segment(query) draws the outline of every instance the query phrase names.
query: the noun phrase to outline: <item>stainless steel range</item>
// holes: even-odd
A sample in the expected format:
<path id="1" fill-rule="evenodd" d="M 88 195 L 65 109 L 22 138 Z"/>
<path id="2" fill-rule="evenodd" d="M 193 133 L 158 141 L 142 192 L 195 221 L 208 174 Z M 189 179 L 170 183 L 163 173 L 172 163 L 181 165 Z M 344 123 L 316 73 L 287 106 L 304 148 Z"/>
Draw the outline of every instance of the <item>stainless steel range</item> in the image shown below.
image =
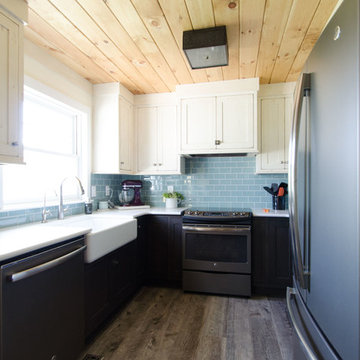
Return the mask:
<path id="1" fill-rule="evenodd" d="M 233 295 L 251 296 L 251 223 L 252 213 L 247 210 L 218 211 L 186 210 L 183 217 L 182 235 L 183 241 L 183 290 Z"/>

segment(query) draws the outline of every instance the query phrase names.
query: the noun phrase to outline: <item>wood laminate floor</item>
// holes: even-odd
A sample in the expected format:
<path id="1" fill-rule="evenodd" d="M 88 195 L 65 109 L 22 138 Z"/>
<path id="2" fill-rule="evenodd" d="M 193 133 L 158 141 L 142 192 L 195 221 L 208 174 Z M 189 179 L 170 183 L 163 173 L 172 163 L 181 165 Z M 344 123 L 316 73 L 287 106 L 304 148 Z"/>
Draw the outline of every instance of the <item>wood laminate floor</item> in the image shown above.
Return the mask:
<path id="1" fill-rule="evenodd" d="M 84 354 L 102 355 L 105 360 L 266 360 L 290 360 L 294 358 L 293 343 L 295 336 L 289 320 L 284 299 L 260 297 L 251 299 L 236 297 L 204 295 L 200 294 L 186 293 L 178 289 L 143 287 L 137 295 L 120 311 L 87 348 Z"/>

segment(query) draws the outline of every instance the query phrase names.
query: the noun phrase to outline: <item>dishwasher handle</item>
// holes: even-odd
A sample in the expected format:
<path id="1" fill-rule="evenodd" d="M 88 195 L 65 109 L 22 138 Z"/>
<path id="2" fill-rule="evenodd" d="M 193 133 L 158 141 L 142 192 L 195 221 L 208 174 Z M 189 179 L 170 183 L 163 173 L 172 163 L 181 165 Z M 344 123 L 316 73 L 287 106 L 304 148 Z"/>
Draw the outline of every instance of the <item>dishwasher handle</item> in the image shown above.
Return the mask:
<path id="1" fill-rule="evenodd" d="M 27 278 L 37 274 L 44 271 L 48 270 L 65 262 L 71 258 L 75 256 L 86 249 L 86 245 L 84 245 L 84 246 L 64 255 L 47 262 L 44 263 L 16 273 L 9 275 L 8 280 L 11 282 L 16 282 Z"/>

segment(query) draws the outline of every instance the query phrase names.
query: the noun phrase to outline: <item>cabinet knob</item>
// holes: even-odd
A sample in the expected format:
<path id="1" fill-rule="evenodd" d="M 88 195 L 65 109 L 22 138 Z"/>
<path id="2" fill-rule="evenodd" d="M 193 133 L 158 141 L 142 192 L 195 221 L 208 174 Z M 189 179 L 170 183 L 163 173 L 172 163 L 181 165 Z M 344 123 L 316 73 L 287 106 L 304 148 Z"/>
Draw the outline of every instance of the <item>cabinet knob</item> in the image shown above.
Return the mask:
<path id="1" fill-rule="evenodd" d="M 221 141 L 219 140 L 215 140 L 215 145 L 220 145 Z"/>
<path id="2" fill-rule="evenodd" d="M 157 166 L 157 163 L 154 163 L 153 166 Z"/>
<path id="3" fill-rule="evenodd" d="M 18 141 L 15 141 L 11 143 L 11 146 L 18 146 L 19 145 Z"/>
<path id="4" fill-rule="evenodd" d="M 122 165 L 125 163 L 122 161 L 119 163 Z"/>
<path id="5" fill-rule="evenodd" d="M 160 166 L 162 166 L 162 163 L 157 164 Z"/>

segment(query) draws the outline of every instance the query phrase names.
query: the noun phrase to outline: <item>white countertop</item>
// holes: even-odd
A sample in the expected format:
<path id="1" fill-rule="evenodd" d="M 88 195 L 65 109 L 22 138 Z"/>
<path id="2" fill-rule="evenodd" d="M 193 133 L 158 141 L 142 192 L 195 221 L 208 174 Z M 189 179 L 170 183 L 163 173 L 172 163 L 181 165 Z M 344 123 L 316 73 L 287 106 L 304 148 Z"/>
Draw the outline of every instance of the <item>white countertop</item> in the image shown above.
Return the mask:
<path id="1" fill-rule="evenodd" d="M 152 215 L 181 215 L 183 211 L 184 211 L 188 208 L 187 207 L 183 207 L 173 208 L 169 209 L 164 207 L 149 207 L 151 208 L 141 209 L 133 209 L 135 208 L 129 209 L 125 208 L 121 209 L 111 209 L 103 211 L 97 211 L 93 213 L 96 214 L 102 213 L 107 214 L 116 214 L 119 216 L 124 216 L 139 217 L 139 216 L 151 214 Z"/>
<path id="2" fill-rule="evenodd" d="M 149 214 L 160 215 L 180 215 L 185 208 L 168 209 L 160 207 L 143 209 L 128 209 L 96 211 L 91 215 L 78 215 L 67 217 L 63 220 L 51 220 L 45 224 L 37 223 L 27 224 L 15 227 L 9 227 L 0 229 L 0 261 L 12 258 L 22 254 L 43 248 L 91 232 L 92 228 L 87 225 L 83 226 L 78 226 L 77 221 L 84 219 L 90 219 L 92 216 L 118 218 L 120 223 L 124 218 L 128 218 L 132 219 L 140 216 Z"/>
<path id="3" fill-rule="evenodd" d="M 0 261 L 8 259 L 31 251 L 36 250 L 91 232 L 91 227 L 85 226 L 80 226 L 75 222 L 82 217 L 91 218 L 92 215 L 75 215 L 60 221 L 56 220 L 52 220 L 44 224 L 38 223 L 0 229 Z M 136 218 L 145 215 L 181 215 L 183 211 L 188 208 L 180 208 L 168 209 L 164 207 L 153 207 L 145 209 L 114 209 L 94 212 L 93 216 L 99 217 L 108 217 L 121 219 L 128 218 Z M 254 217 L 289 217 L 288 210 L 270 210 L 266 213 L 264 209 L 256 209 L 252 211 Z"/>
<path id="4" fill-rule="evenodd" d="M 284 217 L 288 218 L 289 217 L 289 213 L 288 210 L 281 210 L 263 209 L 253 209 L 252 212 L 254 217 Z"/>
<path id="5" fill-rule="evenodd" d="M 92 228 L 87 228 L 75 226 L 63 226 L 59 223 L 54 222 L 50 222 L 45 224 L 39 224 L 39 223 L 0 229 L 0 261 L 12 258 L 19 255 L 46 247 L 90 232 Z"/>

